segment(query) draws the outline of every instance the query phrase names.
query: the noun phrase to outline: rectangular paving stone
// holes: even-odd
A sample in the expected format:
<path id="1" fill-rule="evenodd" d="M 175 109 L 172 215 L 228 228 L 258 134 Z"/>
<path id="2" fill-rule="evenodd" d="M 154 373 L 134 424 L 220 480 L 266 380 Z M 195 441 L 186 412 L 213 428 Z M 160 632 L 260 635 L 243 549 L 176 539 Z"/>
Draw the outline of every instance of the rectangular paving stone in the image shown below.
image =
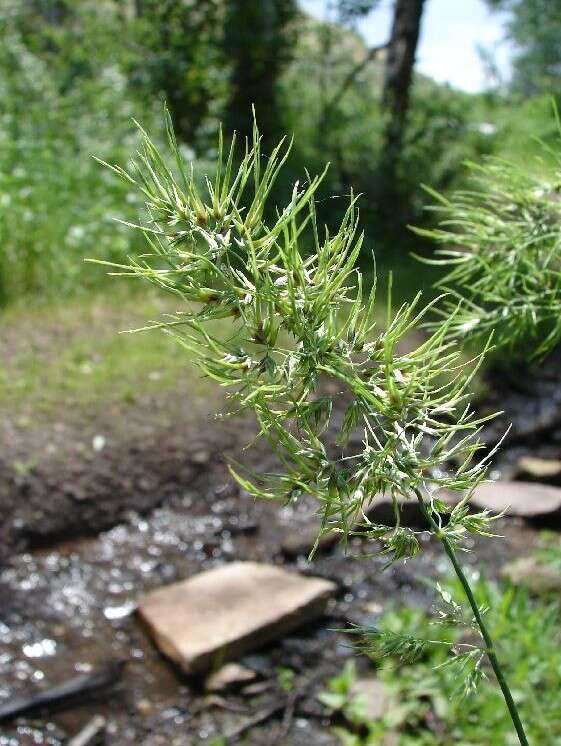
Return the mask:
<path id="1" fill-rule="evenodd" d="M 217 668 L 224 663 L 284 636 L 299 626 L 320 616 L 336 587 L 334 583 L 318 578 L 305 577 L 276 566 L 251 562 L 236 562 L 195 575 L 188 579 L 150 592 L 139 602 L 138 613 L 159 649 L 189 674 Z"/>

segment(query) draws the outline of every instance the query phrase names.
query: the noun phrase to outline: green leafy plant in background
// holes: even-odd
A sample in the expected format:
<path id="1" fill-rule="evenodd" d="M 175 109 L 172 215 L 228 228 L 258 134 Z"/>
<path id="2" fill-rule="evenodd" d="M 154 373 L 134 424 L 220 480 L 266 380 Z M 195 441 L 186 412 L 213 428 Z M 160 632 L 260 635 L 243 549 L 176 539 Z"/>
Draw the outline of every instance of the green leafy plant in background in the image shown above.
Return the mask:
<path id="1" fill-rule="evenodd" d="M 349 725 L 340 727 L 337 732 L 345 746 L 368 746 L 388 741 L 400 746 L 441 746 L 445 744 L 504 746 L 515 742 L 511 724 L 500 702 L 500 692 L 486 676 L 481 679 L 476 698 L 465 696 L 465 679 L 460 678 L 455 667 L 450 665 L 450 646 L 467 655 L 474 640 L 464 627 L 451 623 L 448 615 L 449 599 L 458 598 L 458 583 L 448 579 L 443 581 L 440 590 L 441 600 L 432 613 L 407 606 L 399 606 L 385 612 L 379 620 L 379 630 L 372 630 L 364 646 L 377 667 L 377 676 L 387 689 L 393 703 L 386 715 L 373 721 L 355 708 L 350 713 L 344 709 L 351 700 L 353 678 L 347 670 L 328 682 L 327 698 L 344 689 L 348 696 L 343 706 L 336 702 L 337 708 L 342 710 Z M 490 608 L 488 623 L 493 636 L 504 644 L 509 668 L 509 678 L 532 743 L 547 745 L 558 743 L 561 738 L 561 718 L 557 701 L 561 684 L 560 613 L 559 604 L 549 600 L 532 599 L 525 588 L 508 585 L 500 587 L 480 577 L 473 580 L 474 593 L 480 606 Z M 455 613 L 470 615 L 470 608 L 461 603 Z M 407 648 L 406 661 L 415 665 L 403 665 L 402 646 Z"/>
<path id="2" fill-rule="evenodd" d="M 447 271 L 436 286 L 448 294 L 438 310 L 444 318 L 456 313 L 449 333 L 458 338 L 486 339 L 492 330 L 496 346 L 507 347 L 519 358 L 542 357 L 561 339 L 561 183 L 556 169 L 540 174 L 532 174 L 528 168 L 491 157 L 481 164 L 467 164 L 472 176 L 472 188 L 456 192 L 450 199 L 431 191 L 437 202 L 432 208 L 442 221 L 437 229 L 414 229 L 418 234 L 432 239 L 444 247 L 435 252 L 437 258 L 423 258 L 424 262 L 445 267 Z M 558 156 L 551 151 L 554 157 L 558 168 Z"/>
<path id="3" fill-rule="evenodd" d="M 467 365 L 450 335 L 457 322 L 455 313 L 442 320 L 430 337 L 405 353 L 398 345 L 418 326 L 432 306 L 423 307 L 419 295 L 392 314 L 390 300 L 385 327 L 375 321 L 376 285 L 366 294 L 356 263 L 362 243 L 355 196 L 351 200 L 337 232 L 319 234 L 314 198 L 324 174 L 294 185 L 290 202 L 270 221 L 264 217 L 271 190 L 290 150 L 282 141 L 264 160 L 256 126 L 252 143 L 236 166 L 235 138 L 227 151 L 220 137 L 218 164 L 214 178 L 200 191 L 180 151 L 168 116 L 167 129 L 174 165 L 172 170 L 146 133 L 132 171 L 112 166 L 114 171 L 143 194 L 148 217 L 145 223 L 136 226 L 150 243 L 150 253 L 121 265 L 110 264 L 116 274 L 144 279 L 177 296 L 181 310 L 145 328 L 161 328 L 175 337 L 195 359 L 203 373 L 228 390 L 232 414 L 252 410 L 258 420 L 259 434 L 273 447 L 282 468 L 276 473 L 258 474 L 233 464 L 230 471 L 252 495 L 271 500 L 292 501 L 305 492 L 316 497 L 323 531 L 338 530 L 344 541 L 359 523 L 359 532 L 376 541 L 390 562 L 416 555 L 421 546 L 416 532 L 400 525 L 400 503 L 405 499 L 417 499 L 430 533 L 441 541 L 470 603 L 470 623 L 480 634 L 476 646 L 495 672 L 521 744 L 527 743 L 517 709 L 501 669 L 481 610 L 455 554 L 469 534 L 491 535 L 491 515 L 469 512 L 469 497 L 485 476 L 487 458 L 478 461 L 480 421 L 470 409 L 468 387 L 481 359 Z M 395 525 L 373 525 L 366 517 L 366 509 L 384 492 L 393 496 Z M 233 331 L 226 339 L 213 333 L 213 320 L 231 318 Z M 341 425 L 332 418 L 334 399 L 348 401 Z M 477 663 L 457 657 L 461 668 L 470 678 Z M 349 446 L 350 435 L 359 432 L 363 441 L 358 453 Z M 454 506 L 441 498 L 442 489 L 461 495 Z M 322 388 L 323 379 L 331 380 L 333 394 Z"/>
<path id="4" fill-rule="evenodd" d="M 395 688 L 390 684 L 384 685 L 384 700 L 383 705 L 384 713 L 379 717 L 374 718 L 370 715 L 371 707 L 366 694 L 357 690 L 358 678 L 355 659 L 348 659 L 340 672 L 328 680 L 326 689 L 318 694 L 318 700 L 334 715 L 338 715 L 345 722 L 332 730 L 343 742 L 346 746 L 361 746 L 365 741 L 379 744 L 379 746 L 389 746 L 390 741 L 385 740 L 405 719 L 405 714 L 410 705 L 399 701 Z M 413 702 L 411 706 L 415 707 L 417 703 Z"/>
<path id="5" fill-rule="evenodd" d="M 539 563 L 550 567 L 561 572 L 561 542 L 555 533 L 548 531 L 543 531 L 540 537 L 540 541 L 537 549 L 534 554 L 535 558 Z"/>
<path id="6" fill-rule="evenodd" d="M 138 142 L 138 134 L 131 124 L 131 116 L 137 105 L 118 62 L 120 58 L 114 43 L 114 15 L 107 4 L 75 4 L 75 22 L 70 30 L 53 25 L 48 38 L 24 26 L 25 10 L 22 4 L 7 0 L 0 10 L 0 97 L 2 104 L 0 115 L 0 306 L 37 295 L 60 299 L 97 287 L 105 278 L 102 272 L 84 272 L 83 257 L 95 252 L 97 256 L 114 260 L 133 249 L 128 232 L 123 228 L 116 233 L 110 217 L 124 210 L 131 219 L 138 211 L 140 204 L 125 188 L 100 170 L 90 156 L 93 151 L 110 158 L 124 158 Z M 59 50 L 58 54 L 40 54 L 43 47 Z M 151 122 L 150 107 L 144 106 L 144 116 Z"/>

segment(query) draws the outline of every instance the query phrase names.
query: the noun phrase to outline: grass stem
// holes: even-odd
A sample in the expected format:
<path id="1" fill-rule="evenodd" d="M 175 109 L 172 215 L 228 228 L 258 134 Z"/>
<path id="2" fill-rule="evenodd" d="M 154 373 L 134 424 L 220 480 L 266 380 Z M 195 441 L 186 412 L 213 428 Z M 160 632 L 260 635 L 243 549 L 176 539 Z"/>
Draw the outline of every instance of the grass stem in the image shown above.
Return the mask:
<path id="1" fill-rule="evenodd" d="M 482 616 L 478 605 L 468 580 L 462 568 L 451 543 L 442 533 L 439 527 L 432 517 L 431 512 L 420 492 L 419 490 L 414 490 L 422 512 L 434 533 L 438 536 L 442 543 L 446 553 L 463 588 L 486 645 L 486 653 L 502 692 L 521 746 L 529 746 L 518 711 L 507 682 L 495 652 L 494 643 Z"/>

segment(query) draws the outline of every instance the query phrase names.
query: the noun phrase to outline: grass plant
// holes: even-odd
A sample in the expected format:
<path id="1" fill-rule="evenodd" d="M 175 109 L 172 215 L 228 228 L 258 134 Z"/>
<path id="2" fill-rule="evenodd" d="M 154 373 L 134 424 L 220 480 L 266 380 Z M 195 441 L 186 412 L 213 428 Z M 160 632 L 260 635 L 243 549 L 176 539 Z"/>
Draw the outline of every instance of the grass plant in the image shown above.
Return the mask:
<path id="1" fill-rule="evenodd" d="M 176 296 L 182 309 L 142 328 L 160 328 L 177 339 L 204 374 L 226 389 L 232 415 L 251 409 L 257 418 L 259 433 L 274 449 L 281 467 L 277 473 L 259 474 L 232 463 L 231 472 L 242 486 L 258 498 L 288 502 L 307 492 L 316 498 L 323 531 L 338 530 L 344 542 L 356 525 L 391 562 L 414 556 L 421 548 L 418 533 L 400 524 L 401 501 L 416 498 L 425 517 L 427 531 L 441 541 L 470 604 L 468 626 L 479 633 L 469 656 L 458 655 L 450 644 L 450 664 L 474 686 L 487 659 L 495 673 L 521 745 L 527 744 L 517 708 L 501 669 L 482 611 L 456 555 L 469 534 L 492 535 L 492 517 L 488 512 L 470 512 L 469 497 L 485 476 L 489 455 L 481 459 L 479 433 L 484 421 L 475 416 L 469 404 L 469 385 L 482 358 L 466 362 L 451 334 L 458 326 L 458 311 L 449 313 L 426 339 L 404 353 L 400 345 L 421 323 L 437 300 L 424 307 L 419 296 L 392 313 L 390 291 L 385 325 L 380 326 L 375 319 L 376 284 L 367 292 L 356 263 L 364 241 L 358 225 L 357 199 L 353 195 L 336 233 L 320 232 L 316 217 L 315 195 L 325 174 L 295 184 L 290 201 L 270 219 L 269 195 L 291 148 L 283 141 L 264 159 L 258 129 L 238 160 L 235 138 L 227 149 L 220 137 L 216 174 L 199 190 L 179 148 L 168 116 L 167 131 L 173 163 L 171 167 L 145 132 L 132 170 L 110 166 L 124 181 L 140 190 L 145 203 L 147 221 L 129 225 L 145 234 L 150 252 L 122 264 L 106 263 L 114 274 L 141 278 Z M 396 521 L 391 526 L 374 524 L 366 518 L 366 510 L 382 492 L 392 496 Z M 224 338 L 214 334 L 209 322 L 231 319 L 232 334 Z M 348 402 L 340 425 L 333 417 L 335 399 Z M 358 452 L 349 447 L 350 437 L 359 434 L 362 444 Z M 443 500 L 443 490 L 459 494 L 455 504 Z M 330 394 L 321 386 L 324 379 L 331 381 Z"/>
<path id="2" fill-rule="evenodd" d="M 389 606 L 379 619 L 377 628 L 370 631 L 365 648 L 374 663 L 373 671 L 384 687 L 388 701 L 384 714 L 376 720 L 368 716 L 368 708 L 353 695 L 357 672 L 352 662 L 328 682 L 321 699 L 331 708 L 343 714 L 346 723 L 335 728 L 343 746 L 372 746 L 389 742 L 398 746 L 442 746 L 448 744 L 467 746 L 507 746 L 517 742 L 511 723 L 501 703 L 500 691 L 486 676 L 479 682 L 476 697 L 466 696 L 465 680 L 450 663 L 450 644 L 465 656 L 469 654 L 472 640 L 461 627 L 447 622 L 450 601 L 460 597 L 458 582 L 449 577 L 441 579 L 434 607 L 429 611 L 405 605 Z M 561 684 L 560 605 L 551 599 L 533 598 L 526 588 L 509 584 L 497 585 L 476 573 L 470 573 L 470 580 L 479 605 L 493 610 L 488 614 L 491 633 L 497 640 L 508 667 L 509 678 L 531 743 L 552 746 L 561 740 L 561 720 L 557 700 Z M 471 608 L 462 602 L 456 612 L 469 616 Z M 400 651 L 407 648 L 406 665 Z"/>
<path id="3" fill-rule="evenodd" d="M 486 339 L 493 332 L 495 346 L 509 349 L 511 356 L 520 359 L 542 357 L 561 340 L 561 233 L 560 156 L 555 149 L 544 145 L 546 167 L 540 170 L 496 158 L 489 158 L 480 164 L 468 163 L 471 182 L 469 188 L 458 191 L 448 198 L 429 190 L 435 201 L 432 209 L 441 221 L 436 229 L 414 229 L 419 235 L 431 239 L 441 246 L 432 258 L 423 258 L 423 262 L 446 268 L 436 287 L 447 295 L 438 310 L 445 319 L 454 313 L 454 322 L 449 331 L 456 338 Z"/>

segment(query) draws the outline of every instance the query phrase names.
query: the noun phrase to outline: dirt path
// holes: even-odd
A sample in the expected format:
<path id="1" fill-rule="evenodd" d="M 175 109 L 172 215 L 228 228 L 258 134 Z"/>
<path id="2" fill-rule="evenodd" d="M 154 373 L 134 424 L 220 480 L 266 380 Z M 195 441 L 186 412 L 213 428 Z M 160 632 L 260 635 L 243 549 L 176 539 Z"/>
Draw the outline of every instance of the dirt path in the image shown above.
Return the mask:
<path id="1" fill-rule="evenodd" d="M 432 595 L 424 581 L 447 568 L 439 548 L 428 544 L 417 561 L 382 572 L 382 561 L 361 559 L 368 547 L 360 540 L 353 540 L 348 557 L 339 546 L 309 563 L 302 557 L 288 561 L 281 551 L 282 538 L 308 524 L 314 507 L 305 503 L 282 507 L 253 500 L 238 493 L 218 467 L 194 480 L 194 484 L 145 516 L 130 512 L 125 522 L 93 538 L 63 542 L 53 548 L 17 555 L 0 575 L 0 595 L 4 599 L 0 637 L 3 652 L 0 661 L 1 698 L 45 687 L 116 661 L 125 661 L 123 680 L 103 696 L 79 703 L 66 711 L 46 717 L 24 718 L 5 726 L 6 737 L 23 746 L 39 743 L 61 746 L 67 737 L 78 732 L 94 715 L 102 714 L 109 723 L 108 742 L 121 745 L 166 746 L 191 746 L 239 728 L 249 718 L 266 711 L 286 695 L 280 684 L 279 671 L 291 669 L 295 686 L 306 692 L 283 728 L 283 709 L 250 730 L 240 743 L 267 746 L 278 744 L 335 746 L 328 715 L 315 697 L 351 654 L 348 638 L 339 631 L 347 622 L 375 624 L 380 613 L 393 604 L 429 604 Z M 146 591 L 234 559 L 273 562 L 336 581 L 338 591 L 324 619 L 287 636 L 242 661 L 258 669 L 262 688 L 252 694 L 205 695 L 200 681 L 185 679 L 157 652 L 133 613 L 138 598 Z M 517 522 L 503 521 L 499 527 L 506 540 L 486 542 L 467 559 L 494 571 L 507 559 L 528 551 L 535 534 Z"/>

